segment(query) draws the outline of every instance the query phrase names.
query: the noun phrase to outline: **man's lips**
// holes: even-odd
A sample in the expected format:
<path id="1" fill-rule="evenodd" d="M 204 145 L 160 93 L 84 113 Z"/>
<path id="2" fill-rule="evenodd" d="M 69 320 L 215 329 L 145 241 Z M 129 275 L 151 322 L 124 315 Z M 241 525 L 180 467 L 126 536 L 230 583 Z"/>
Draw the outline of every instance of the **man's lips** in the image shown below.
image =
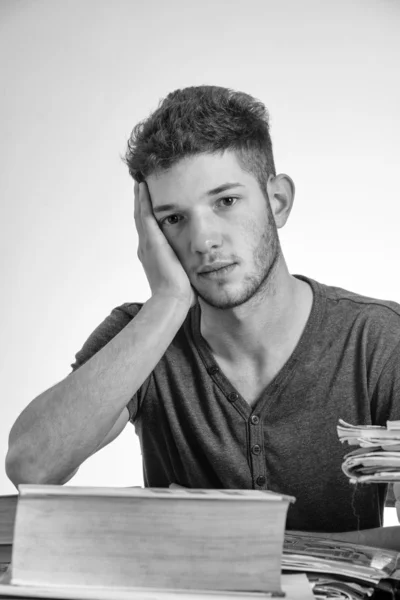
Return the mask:
<path id="1" fill-rule="evenodd" d="M 210 272 L 214 272 L 225 268 L 229 266 L 231 266 L 236 263 L 226 262 L 215 262 L 215 263 L 202 267 L 198 272 L 200 275 L 209 273 Z"/>
<path id="2" fill-rule="evenodd" d="M 203 271 L 198 273 L 199 276 L 213 278 L 223 277 L 225 275 L 229 273 L 236 267 L 236 263 L 227 263 L 222 266 L 215 268 Z"/>

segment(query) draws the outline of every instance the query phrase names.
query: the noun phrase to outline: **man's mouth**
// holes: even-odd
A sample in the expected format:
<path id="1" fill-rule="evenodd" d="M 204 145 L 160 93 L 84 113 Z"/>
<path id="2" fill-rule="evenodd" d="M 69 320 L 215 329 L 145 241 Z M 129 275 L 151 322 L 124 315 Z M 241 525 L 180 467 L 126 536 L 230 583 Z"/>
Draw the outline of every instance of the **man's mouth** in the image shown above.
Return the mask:
<path id="1" fill-rule="evenodd" d="M 199 276 L 206 278 L 218 278 L 223 277 L 229 274 L 236 267 L 236 263 L 233 263 L 219 267 L 217 267 L 211 270 L 207 270 L 199 273 Z"/>

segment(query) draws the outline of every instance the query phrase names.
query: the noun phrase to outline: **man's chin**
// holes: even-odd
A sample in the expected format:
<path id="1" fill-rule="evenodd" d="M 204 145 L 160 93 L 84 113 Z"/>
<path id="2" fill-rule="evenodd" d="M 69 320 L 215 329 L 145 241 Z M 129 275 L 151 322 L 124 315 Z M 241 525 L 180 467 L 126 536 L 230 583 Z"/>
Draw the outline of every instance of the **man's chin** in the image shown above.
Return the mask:
<path id="1" fill-rule="evenodd" d="M 205 295 L 201 293 L 197 292 L 199 299 L 205 304 L 213 308 L 221 310 L 226 310 L 233 309 L 237 307 L 247 303 L 253 296 L 253 294 L 247 295 L 243 294 L 238 297 L 237 294 L 235 298 L 233 294 L 225 293 L 221 293 L 218 297 L 218 293 L 210 295 Z"/>

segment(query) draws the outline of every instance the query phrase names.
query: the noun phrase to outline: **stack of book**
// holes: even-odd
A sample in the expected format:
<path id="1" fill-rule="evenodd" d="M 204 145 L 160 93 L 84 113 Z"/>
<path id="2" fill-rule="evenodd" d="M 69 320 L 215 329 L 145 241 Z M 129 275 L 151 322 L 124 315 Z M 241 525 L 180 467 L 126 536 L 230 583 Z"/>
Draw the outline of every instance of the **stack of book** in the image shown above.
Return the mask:
<path id="1" fill-rule="evenodd" d="M 340 419 L 337 430 L 340 441 L 359 447 L 346 455 L 342 467 L 343 471 L 352 483 L 383 483 L 400 482 L 400 421 L 387 421 L 387 426 L 352 425 Z"/>

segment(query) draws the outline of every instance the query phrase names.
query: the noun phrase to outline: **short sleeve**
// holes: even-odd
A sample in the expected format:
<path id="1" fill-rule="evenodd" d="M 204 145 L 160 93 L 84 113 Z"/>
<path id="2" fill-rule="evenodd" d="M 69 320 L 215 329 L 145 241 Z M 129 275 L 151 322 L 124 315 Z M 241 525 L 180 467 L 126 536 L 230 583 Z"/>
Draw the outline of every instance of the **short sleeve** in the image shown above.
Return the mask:
<path id="1" fill-rule="evenodd" d="M 400 341 L 392 352 L 390 357 L 384 366 L 378 379 L 372 398 L 372 407 L 375 418 L 374 423 L 378 425 L 386 426 L 387 420 L 400 420 Z"/>
<path id="2" fill-rule="evenodd" d="M 143 305 L 136 303 L 126 303 L 113 309 L 110 314 L 104 320 L 90 335 L 81 348 L 75 355 L 75 362 L 71 364 L 72 372 L 76 371 L 108 343 L 136 316 Z M 127 406 L 129 413 L 129 420 L 133 420 L 137 411 L 137 393 L 131 399 Z"/>

